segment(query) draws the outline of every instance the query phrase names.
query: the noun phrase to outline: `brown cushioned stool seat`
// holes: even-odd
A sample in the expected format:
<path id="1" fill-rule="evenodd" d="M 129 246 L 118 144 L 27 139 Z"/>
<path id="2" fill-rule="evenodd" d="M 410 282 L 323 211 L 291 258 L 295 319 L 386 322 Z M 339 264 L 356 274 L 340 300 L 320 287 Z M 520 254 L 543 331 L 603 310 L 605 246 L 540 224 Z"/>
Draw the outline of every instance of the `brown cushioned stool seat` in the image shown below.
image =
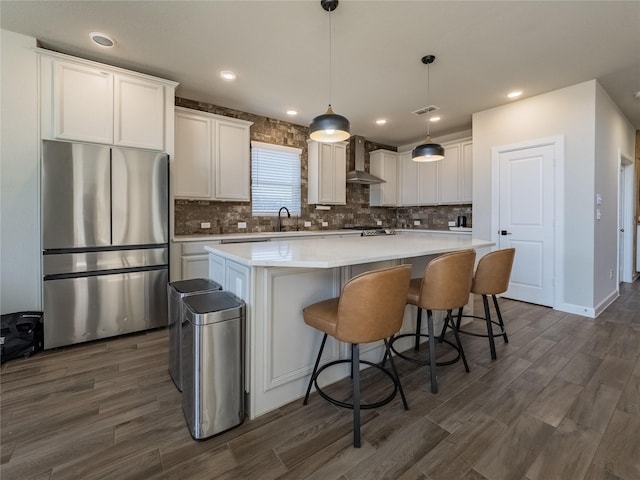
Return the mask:
<path id="1" fill-rule="evenodd" d="M 404 312 L 404 307 L 410 281 L 410 265 L 403 265 L 366 272 L 354 277 L 345 284 L 340 297 L 318 302 L 303 309 L 304 322 L 324 333 L 322 341 L 303 403 L 307 404 L 311 388 L 314 384 L 320 396 L 332 403 L 339 406 L 353 409 L 353 447 L 360 447 L 360 409 L 376 408 L 391 401 L 399 390 L 405 410 L 408 407 L 395 365 L 392 360 L 390 371 L 380 365 L 359 359 L 359 344 L 383 340 L 385 347 L 385 352 L 389 353 L 389 345 L 387 340 L 401 329 Z M 318 386 L 317 378 L 323 370 L 339 363 L 350 363 L 352 375 L 352 403 L 344 402 L 331 397 Z M 360 363 L 369 365 L 380 370 L 390 378 L 393 384 L 393 392 L 385 398 L 374 403 L 362 404 L 360 396 Z M 333 361 L 319 367 L 326 340 L 329 335 L 340 341 L 351 343 L 351 358 Z"/>

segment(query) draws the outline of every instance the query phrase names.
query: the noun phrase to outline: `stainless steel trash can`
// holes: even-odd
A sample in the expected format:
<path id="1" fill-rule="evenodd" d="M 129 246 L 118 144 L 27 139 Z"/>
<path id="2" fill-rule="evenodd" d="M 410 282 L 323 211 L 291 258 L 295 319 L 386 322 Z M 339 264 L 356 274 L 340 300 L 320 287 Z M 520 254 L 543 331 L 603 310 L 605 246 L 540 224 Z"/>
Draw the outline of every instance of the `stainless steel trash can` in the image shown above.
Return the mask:
<path id="1" fill-rule="evenodd" d="M 182 346 L 183 386 L 182 405 L 185 418 L 191 434 L 197 440 L 203 439 L 227 430 L 242 423 L 245 415 L 244 402 L 244 357 L 245 303 L 233 294 L 223 291 L 215 291 L 207 293 L 184 297 L 184 318 L 182 326 Z"/>
<path id="2" fill-rule="evenodd" d="M 178 390 L 182 391 L 181 344 L 181 325 L 184 316 L 183 312 L 182 299 L 186 296 L 214 291 L 223 289 L 219 284 L 211 280 L 202 278 L 177 281 L 168 284 L 169 337 L 169 372 L 172 379 Z"/>

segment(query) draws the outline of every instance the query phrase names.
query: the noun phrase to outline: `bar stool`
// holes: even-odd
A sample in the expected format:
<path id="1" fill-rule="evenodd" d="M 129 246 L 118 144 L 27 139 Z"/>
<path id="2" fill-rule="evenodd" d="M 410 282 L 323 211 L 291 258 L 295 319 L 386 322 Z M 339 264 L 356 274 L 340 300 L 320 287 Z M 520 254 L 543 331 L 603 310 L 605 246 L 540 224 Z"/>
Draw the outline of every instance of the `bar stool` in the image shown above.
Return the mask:
<path id="1" fill-rule="evenodd" d="M 482 295 L 485 316 L 462 315 L 462 307 L 458 312 L 456 327 L 460 333 L 481 337 L 488 337 L 489 341 L 491 357 L 494 361 L 497 357 L 494 338 L 502 336 L 505 343 L 508 343 L 508 339 L 498 302 L 496 295 L 503 293 L 508 289 L 515 252 L 515 247 L 491 252 L 482 257 L 478 263 L 471 287 L 471 293 Z M 485 320 L 487 333 L 483 334 L 460 329 L 462 317 Z M 488 296 L 492 297 L 498 321 L 492 320 L 489 303 Z M 493 331 L 494 324 L 500 329 L 497 333 Z M 443 335 L 446 330 L 446 324 L 443 329 Z"/>
<path id="2" fill-rule="evenodd" d="M 401 358 L 420 365 L 429 365 L 431 393 L 438 393 L 436 366 L 452 364 L 462 358 L 465 369 L 469 373 L 469 368 L 458 333 L 458 329 L 452 318 L 452 310 L 464 307 L 468 302 L 476 253 L 472 249 L 440 255 L 428 263 L 422 277 L 411 280 L 406 303 L 417 307 L 416 332 L 394 336 L 391 340 L 391 350 Z M 454 348 L 458 354 L 453 360 L 437 362 L 433 318 L 432 313 L 435 309 L 447 312 L 444 320 L 445 330 L 447 325 L 453 330 L 456 344 L 444 339 L 444 333 L 440 337 L 438 341 L 446 343 Z M 399 339 L 405 337 L 415 337 L 414 351 L 418 352 L 420 348 L 420 337 L 428 337 L 429 360 L 425 361 L 397 351 L 394 347 L 394 343 Z M 428 334 L 421 333 L 422 310 L 427 310 L 427 318 Z"/>
<path id="3" fill-rule="evenodd" d="M 324 399 L 341 407 L 353 409 L 353 446 L 357 448 L 361 447 L 360 436 L 360 410 L 375 408 L 390 402 L 399 390 L 405 410 L 408 406 L 395 364 L 391 361 L 391 371 L 372 362 L 359 359 L 359 344 L 384 340 L 385 352 L 389 352 L 389 345 L 387 339 L 399 331 L 403 320 L 405 303 L 411 274 L 410 264 L 370 271 L 354 277 L 346 283 L 339 298 L 335 298 L 315 303 L 303 309 L 303 315 L 305 323 L 324 333 L 323 338 L 309 383 L 303 404 L 307 404 L 312 384 Z M 323 370 L 338 363 L 350 363 L 352 379 L 352 403 L 346 403 L 331 397 L 318 386 L 317 378 Z M 367 364 L 380 370 L 392 380 L 394 388 L 392 394 L 380 401 L 369 404 L 361 404 L 360 393 L 360 363 Z M 351 359 L 344 359 L 330 362 L 318 368 L 326 340 L 328 335 L 351 344 Z"/>

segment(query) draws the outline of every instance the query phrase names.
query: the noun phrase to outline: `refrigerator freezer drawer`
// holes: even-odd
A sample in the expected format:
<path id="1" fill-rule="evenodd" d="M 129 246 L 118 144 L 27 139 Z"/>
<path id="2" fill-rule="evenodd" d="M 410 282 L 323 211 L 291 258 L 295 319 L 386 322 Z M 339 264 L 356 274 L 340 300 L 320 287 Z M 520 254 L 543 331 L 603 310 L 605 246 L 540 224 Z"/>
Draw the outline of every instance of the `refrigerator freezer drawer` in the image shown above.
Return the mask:
<path id="1" fill-rule="evenodd" d="M 99 271 L 103 270 L 167 265 L 169 261 L 169 255 L 168 248 L 155 248 L 123 250 L 93 251 L 77 253 L 44 254 L 43 259 L 43 275 L 49 275 Z"/>
<path id="2" fill-rule="evenodd" d="M 167 325 L 167 293 L 168 271 L 164 268 L 157 270 L 141 271 L 126 273 L 97 275 L 89 277 L 70 278 L 44 281 L 44 348 L 53 348 Z"/>

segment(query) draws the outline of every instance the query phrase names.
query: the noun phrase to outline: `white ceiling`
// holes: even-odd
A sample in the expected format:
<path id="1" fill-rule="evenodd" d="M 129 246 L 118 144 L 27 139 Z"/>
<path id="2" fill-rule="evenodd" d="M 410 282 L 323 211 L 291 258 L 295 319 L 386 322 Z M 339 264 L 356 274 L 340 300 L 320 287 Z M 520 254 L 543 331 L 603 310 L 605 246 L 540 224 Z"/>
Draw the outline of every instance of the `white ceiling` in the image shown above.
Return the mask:
<path id="1" fill-rule="evenodd" d="M 410 113 L 431 103 L 440 107 L 441 122 L 431 124 L 431 135 L 438 136 L 471 128 L 471 114 L 506 103 L 506 92 L 522 88 L 525 98 L 597 78 L 636 129 L 640 129 L 640 101 L 633 97 L 640 88 L 640 1 L 374 1 L 343 0 L 331 16 L 333 49 L 332 102 L 334 110 L 350 119 L 353 133 L 387 145 L 402 145 L 425 139 L 427 118 Z M 44 47 L 178 81 L 178 96 L 305 125 L 315 116 L 325 112 L 329 98 L 329 15 L 316 0 L 280 1 L 0 1 L 0 27 L 37 38 Z M 110 34 L 118 41 L 115 48 L 108 50 L 90 44 L 88 35 L 92 30 Z M 427 70 L 420 60 L 427 53 L 438 57 L 430 68 L 430 99 L 427 98 Z M 235 71 L 239 77 L 232 83 L 223 82 L 217 75 L 223 68 Z M 294 120 L 284 114 L 291 107 L 300 113 Z M 387 126 L 376 126 L 376 118 L 387 118 Z"/>

